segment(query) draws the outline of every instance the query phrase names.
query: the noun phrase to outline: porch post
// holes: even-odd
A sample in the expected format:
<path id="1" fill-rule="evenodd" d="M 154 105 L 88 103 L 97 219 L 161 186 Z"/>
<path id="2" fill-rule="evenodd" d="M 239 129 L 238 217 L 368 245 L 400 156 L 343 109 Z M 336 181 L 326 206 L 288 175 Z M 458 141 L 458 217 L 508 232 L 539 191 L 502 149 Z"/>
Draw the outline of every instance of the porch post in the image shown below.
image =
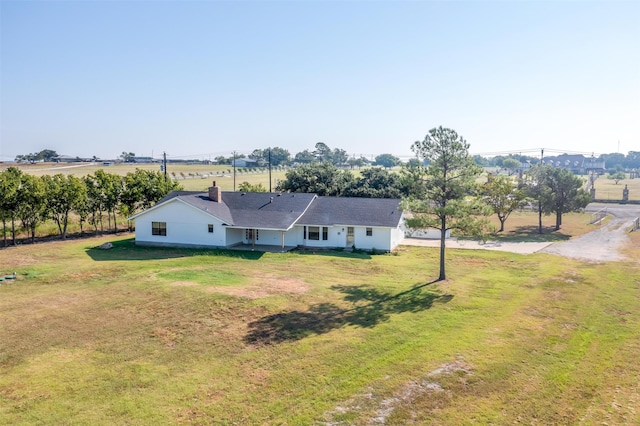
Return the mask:
<path id="1" fill-rule="evenodd" d="M 255 246 L 255 235 L 256 231 L 257 230 L 253 229 L 252 234 L 252 250 L 254 250 Z"/>
<path id="2" fill-rule="evenodd" d="M 284 251 L 285 245 L 285 231 L 281 231 L 282 235 L 282 251 Z"/>

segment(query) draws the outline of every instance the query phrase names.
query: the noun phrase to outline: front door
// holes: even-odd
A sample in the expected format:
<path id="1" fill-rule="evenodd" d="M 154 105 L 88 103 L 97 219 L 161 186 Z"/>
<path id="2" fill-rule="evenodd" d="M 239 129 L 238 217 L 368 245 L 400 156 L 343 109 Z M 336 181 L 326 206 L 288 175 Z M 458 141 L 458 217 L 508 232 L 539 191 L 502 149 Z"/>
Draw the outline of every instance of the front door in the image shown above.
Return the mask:
<path id="1" fill-rule="evenodd" d="M 354 227 L 347 227 L 346 247 L 353 247 L 355 242 L 354 233 Z"/>

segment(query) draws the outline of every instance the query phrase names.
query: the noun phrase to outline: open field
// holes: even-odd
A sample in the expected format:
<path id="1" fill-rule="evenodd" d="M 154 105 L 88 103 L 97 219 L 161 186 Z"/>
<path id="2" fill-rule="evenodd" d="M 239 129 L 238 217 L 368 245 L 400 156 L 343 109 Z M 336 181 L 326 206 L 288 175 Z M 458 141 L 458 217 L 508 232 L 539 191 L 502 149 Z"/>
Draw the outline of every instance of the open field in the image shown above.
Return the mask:
<path id="1" fill-rule="evenodd" d="M 177 164 L 169 163 L 167 169 L 168 175 L 178 181 L 185 190 L 199 190 L 206 191 L 214 179 L 224 191 L 233 191 L 233 176 L 232 167 L 227 165 Z M 51 175 L 59 173 L 81 177 L 94 173 L 101 169 L 106 172 L 123 176 L 138 169 L 156 171 L 160 170 L 160 164 L 141 164 L 123 163 L 105 166 L 100 163 L 91 164 L 57 163 L 41 163 L 32 165 L 18 165 L 25 172 L 36 176 Z M 268 190 L 269 186 L 269 178 L 268 169 L 264 168 L 253 171 L 238 167 L 236 171 L 236 187 L 246 181 L 254 185 L 261 184 Z M 284 179 L 286 171 L 273 168 L 272 173 L 272 187 L 274 191 L 278 181 Z"/>
<path id="2" fill-rule="evenodd" d="M 516 211 L 510 215 L 505 224 L 505 230 L 502 232 L 497 232 L 490 235 L 488 239 L 499 241 L 535 242 L 552 241 L 560 241 L 567 240 L 573 237 L 581 235 L 594 229 L 595 225 L 589 225 L 595 216 L 586 212 L 563 214 L 563 223 L 559 231 L 555 231 L 555 215 L 543 216 L 543 234 L 538 234 L 538 213 L 530 211 Z M 500 222 L 496 215 L 492 215 L 490 218 L 492 226 L 496 229 L 500 229 Z"/>
<path id="3" fill-rule="evenodd" d="M 595 181 L 596 195 L 596 199 L 611 200 L 621 200 L 624 187 L 628 184 L 629 194 L 629 200 L 640 200 L 640 178 L 633 179 L 629 179 L 629 174 L 627 173 L 627 177 L 616 185 L 613 180 L 607 179 L 606 175 L 601 176 Z"/>
<path id="4" fill-rule="evenodd" d="M 630 262 L 585 264 L 548 254 L 522 255 L 476 251 L 448 250 L 449 281 L 436 283 L 437 249 L 407 247 L 392 255 L 290 253 L 286 254 L 139 248 L 126 236 L 22 246 L 0 251 L 0 272 L 18 271 L 18 281 L 0 284 L 0 424 L 156 424 L 179 423 L 218 424 L 593 424 L 640 424 L 640 319 L 640 232 L 626 249 Z M 111 251 L 93 248 L 105 241 L 115 242 Z"/>

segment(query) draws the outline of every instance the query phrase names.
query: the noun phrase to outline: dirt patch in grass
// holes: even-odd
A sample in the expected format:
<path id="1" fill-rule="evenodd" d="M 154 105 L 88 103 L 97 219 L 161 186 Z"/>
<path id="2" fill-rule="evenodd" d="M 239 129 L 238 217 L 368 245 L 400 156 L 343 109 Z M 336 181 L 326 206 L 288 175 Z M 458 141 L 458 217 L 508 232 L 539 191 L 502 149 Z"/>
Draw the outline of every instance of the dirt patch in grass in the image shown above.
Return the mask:
<path id="1" fill-rule="evenodd" d="M 246 286 L 230 286 L 220 287 L 212 286 L 206 287 L 206 291 L 217 293 L 238 297 L 242 297 L 252 299 L 256 299 L 285 293 L 288 294 L 304 294 L 311 289 L 309 285 L 300 279 L 288 277 L 280 277 L 272 275 L 263 275 L 253 279 L 250 285 Z M 180 285 L 185 286 L 197 284 L 193 283 L 183 282 L 179 284 L 174 283 L 174 285 Z"/>
<path id="2" fill-rule="evenodd" d="M 341 425 L 350 423 L 347 419 L 355 413 L 361 412 L 368 407 L 374 414 L 369 420 L 363 423 L 369 425 L 383 425 L 389 422 L 394 423 L 391 418 L 396 410 L 411 410 L 415 401 L 428 396 L 432 399 L 439 399 L 434 396 L 444 394 L 446 398 L 451 398 L 451 391 L 447 389 L 447 385 L 442 383 L 454 376 L 468 377 L 473 374 L 473 368 L 460 359 L 444 363 L 437 368 L 428 373 L 422 378 L 410 381 L 399 387 L 392 397 L 382 398 L 370 390 L 363 394 L 358 395 L 350 399 L 344 404 L 337 406 L 330 412 L 325 414 L 325 422 L 320 423 L 326 425 Z"/>

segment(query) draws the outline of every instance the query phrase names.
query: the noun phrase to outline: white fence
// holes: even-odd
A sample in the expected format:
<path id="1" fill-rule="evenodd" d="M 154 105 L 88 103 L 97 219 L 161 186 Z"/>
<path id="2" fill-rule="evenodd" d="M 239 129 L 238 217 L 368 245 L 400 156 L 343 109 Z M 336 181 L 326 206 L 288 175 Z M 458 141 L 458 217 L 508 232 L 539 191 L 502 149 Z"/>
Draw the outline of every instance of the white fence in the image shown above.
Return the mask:
<path id="1" fill-rule="evenodd" d="M 598 223 L 598 224 L 606 217 L 608 212 L 606 207 L 594 213 L 592 213 L 591 218 L 590 224 L 594 224 Z"/>

